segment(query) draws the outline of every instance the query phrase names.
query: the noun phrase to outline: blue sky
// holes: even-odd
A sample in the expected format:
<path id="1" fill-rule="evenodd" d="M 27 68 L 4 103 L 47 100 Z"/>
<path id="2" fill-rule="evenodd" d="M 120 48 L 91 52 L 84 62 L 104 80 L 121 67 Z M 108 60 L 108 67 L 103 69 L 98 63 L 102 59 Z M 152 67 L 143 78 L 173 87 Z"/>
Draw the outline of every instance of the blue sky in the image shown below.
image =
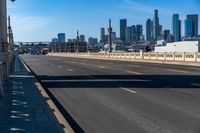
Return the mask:
<path id="1" fill-rule="evenodd" d="M 146 20 L 153 17 L 153 10 L 158 8 L 159 12 L 160 22 L 163 25 L 164 29 L 171 29 L 171 17 L 173 13 L 179 13 L 182 20 L 184 20 L 187 14 L 200 14 L 200 0 L 16 0 L 16 3 L 8 2 L 8 15 L 10 15 L 12 20 L 12 24 L 15 37 L 15 41 L 49 41 L 53 38 L 56 37 L 58 32 L 62 32 L 66 33 L 66 38 L 75 38 L 77 29 L 88 38 L 90 36 L 99 38 L 100 27 L 104 27 L 107 28 L 108 24 L 108 19 L 112 17 L 114 31 L 116 31 L 119 36 L 119 19 L 123 18 L 127 18 L 128 22 L 128 25 L 141 24 L 145 26 Z"/>

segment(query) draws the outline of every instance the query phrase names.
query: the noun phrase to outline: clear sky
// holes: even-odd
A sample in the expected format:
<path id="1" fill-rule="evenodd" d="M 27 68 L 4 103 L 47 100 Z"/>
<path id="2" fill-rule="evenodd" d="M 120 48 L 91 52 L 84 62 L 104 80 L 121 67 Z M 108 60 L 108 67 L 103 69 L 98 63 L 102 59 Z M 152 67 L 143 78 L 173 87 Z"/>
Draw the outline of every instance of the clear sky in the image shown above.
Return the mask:
<path id="1" fill-rule="evenodd" d="M 182 20 L 185 19 L 187 14 L 200 14 L 200 0 L 17 0 L 13 3 L 9 1 L 8 4 L 8 15 L 10 15 L 12 20 L 12 24 L 15 37 L 15 41 L 49 41 L 53 38 L 56 37 L 58 32 L 62 32 L 66 33 L 66 38 L 75 38 L 77 28 L 81 34 L 85 34 L 87 38 L 90 36 L 99 38 L 100 31 L 100 27 L 108 28 L 108 19 L 112 18 L 114 32 L 115 30 L 119 36 L 119 19 L 123 18 L 127 18 L 128 22 L 128 25 L 141 24 L 145 26 L 146 20 L 153 17 L 153 10 L 158 8 L 159 12 L 160 22 L 163 25 L 164 29 L 171 29 L 171 19 L 173 13 L 179 13 Z"/>

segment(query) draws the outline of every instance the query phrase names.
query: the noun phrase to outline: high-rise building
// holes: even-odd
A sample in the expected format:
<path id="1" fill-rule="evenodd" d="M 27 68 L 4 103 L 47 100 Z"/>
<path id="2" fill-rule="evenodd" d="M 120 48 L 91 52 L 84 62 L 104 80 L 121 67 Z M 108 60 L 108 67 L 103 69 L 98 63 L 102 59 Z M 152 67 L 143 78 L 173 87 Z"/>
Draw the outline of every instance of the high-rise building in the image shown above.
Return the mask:
<path id="1" fill-rule="evenodd" d="M 125 41 L 128 42 L 132 42 L 132 38 L 133 34 L 132 27 L 130 27 L 130 26 L 126 28 Z"/>
<path id="2" fill-rule="evenodd" d="M 140 38 L 143 34 L 143 26 L 141 25 L 136 25 L 136 29 L 137 41 L 140 41 Z"/>
<path id="3" fill-rule="evenodd" d="M 193 22 L 187 19 L 185 21 L 185 37 L 192 37 L 192 33 L 193 35 L 192 30 L 193 32 L 192 27 L 193 29 L 192 25 L 194 25 L 191 23 Z"/>
<path id="4" fill-rule="evenodd" d="M 164 30 L 164 40 L 167 41 L 168 37 L 170 34 L 170 30 Z"/>
<path id="5" fill-rule="evenodd" d="M 179 14 L 173 14 L 172 21 L 172 33 L 174 37 L 175 42 L 176 41 L 180 41 L 181 37 L 180 32 L 181 34 L 181 21 L 179 19 Z"/>
<path id="6" fill-rule="evenodd" d="M 190 20 L 192 23 L 192 37 L 197 37 L 198 35 L 198 14 L 190 14 L 192 15 L 187 15 L 187 20 Z"/>
<path id="7" fill-rule="evenodd" d="M 137 26 L 133 25 L 131 26 L 132 30 L 132 42 L 136 42 L 137 40 L 136 27 Z"/>
<path id="8" fill-rule="evenodd" d="M 180 19 L 179 21 L 179 35 L 180 41 L 182 38 L 182 23 Z"/>
<path id="9" fill-rule="evenodd" d="M 153 23 L 151 19 L 148 19 L 146 22 L 146 39 L 147 41 L 151 41 L 152 40 L 153 28 Z"/>
<path id="10" fill-rule="evenodd" d="M 154 10 L 153 24 L 153 36 L 154 40 L 158 40 L 159 34 L 159 23 L 158 10 Z"/>
<path id="11" fill-rule="evenodd" d="M 125 41 L 125 37 L 127 24 L 127 19 L 121 19 L 120 22 L 120 39 L 123 41 Z"/>
<path id="12" fill-rule="evenodd" d="M 80 40 L 81 42 L 85 42 L 85 35 L 80 35 Z"/>
<path id="13" fill-rule="evenodd" d="M 98 39 L 96 38 L 89 37 L 88 42 L 90 48 L 96 47 L 94 46 L 98 43 Z"/>
<path id="14" fill-rule="evenodd" d="M 61 42 L 66 42 L 66 38 L 65 33 L 58 33 L 58 41 Z"/>
<path id="15" fill-rule="evenodd" d="M 112 32 L 111 35 L 113 41 L 115 41 L 117 39 L 116 32 Z"/>
<path id="16" fill-rule="evenodd" d="M 101 42 L 105 42 L 105 28 L 102 27 L 100 30 L 100 40 Z"/>

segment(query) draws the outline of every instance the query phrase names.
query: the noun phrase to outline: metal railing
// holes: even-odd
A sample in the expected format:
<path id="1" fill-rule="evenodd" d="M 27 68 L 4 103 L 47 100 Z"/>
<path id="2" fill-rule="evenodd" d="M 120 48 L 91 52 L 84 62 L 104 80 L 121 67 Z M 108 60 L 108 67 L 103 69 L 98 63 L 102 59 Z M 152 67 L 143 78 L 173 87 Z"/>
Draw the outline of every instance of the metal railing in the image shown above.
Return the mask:
<path id="1" fill-rule="evenodd" d="M 121 53 L 49 53 L 48 55 L 52 56 L 56 56 L 73 57 L 77 57 L 94 58 L 112 59 L 131 60 L 144 60 L 161 61 L 166 61 L 183 62 L 189 62 L 200 63 L 200 53 L 191 53 L 183 52 L 185 53 L 174 52 L 168 53 L 170 52 L 165 52 L 161 53 L 157 52 L 144 52 L 140 51 L 142 52 L 138 52 L 128 53 L 129 52 Z"/>

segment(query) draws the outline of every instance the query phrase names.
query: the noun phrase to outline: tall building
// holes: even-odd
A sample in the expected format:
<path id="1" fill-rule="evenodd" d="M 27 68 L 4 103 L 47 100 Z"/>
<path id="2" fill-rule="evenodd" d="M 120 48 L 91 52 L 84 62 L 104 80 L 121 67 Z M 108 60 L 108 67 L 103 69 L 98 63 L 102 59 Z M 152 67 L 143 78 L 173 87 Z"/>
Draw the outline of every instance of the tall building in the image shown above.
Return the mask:
<path id="1" fill-rule="evenodd" d="M 180 41 L 180 40 L 181 34 L 180 36 L 181 30 L 181 23 L 179 19 L 179 14 L 173 14 L 172 21 L 172 33 L 174 37 L 175 42 L 176 41 Z"/>
<path id="2" fill-rule="evenodd" d="M 141 25 L 136 25 L 136 29 L 137 41 L 140 41 L 140 38 L 143 34 L 143 26 Z"/>
<path id="3" fill-rule="evenodd" d="M 97 43 L 98 43 L 98 39 L 96 38 L 89 37 L 88 42 L 88 44 L 90 48 L 94 48 Z"/>
<path id="4" fill-rule="evenodd" d="M 179 21 L 179 35 L 180 41 L 182 38 L 182 23 L 180 19 Z"/>
<path id="5" fill-rule="evenodd" d="M 167 41 L 168 37 L 170 34 L 170 30 L 164 30 L 164 40 Z"/>
<path id="6" fill-rule="evenodd" d="M 120 39 L 123 41 L 125 41 L 125 37 L 127 24 L 127 19 L 121 19 L 120 22 Z"/>
<path id="7" fill-rule="evenodd" d="M 66 42 L 66 38 L 65 33 L 58 33 L 58 41 L 61 42 Z"/>
<path id="8" fill-rule="evenodd" d="M 85 35 L 80 35 L 80 40 L 81 42 L 85 42 Z"/>
<path id="9" fill-rule="evenodd" d="M 125 37 L 125 41 L 128 42 L 132 42 L 132 38 L 133 34 L 132 27 L 131 28 L 130 26 L 126 28 Z"/>
<path id="10" fill-rule="evenodd" d="M 112 40 L 115 41 L 117 37 L 116 34 L 116 32 L 112 32 L 111 35 Z"/>
<path id="11" fill-rule="evenodd" d="M 105 42 L 105 28 L 102 27 L 100 30 L 100 40 L 101 42 Z"/>
<path id="12" fill-rule="evenodd" d="M 194 25 L 191 23 L 193 22 L 187 19 L 185 21 L 185 37 L 192 37 L 192 33 L 193 35 L 192 30 L 193 32 L 192 27 L 193 29 L 192 25 Z"/>
<path id="13" fill-rule="evenodd" d="M 154 40 L 158 40 L 159 34 L 159 23 L 158 10 L 154 10 L 153 24 L 153 36 Z"/>
<path id="14" fill-rule="evenodd" d="M 147 41 L 151 41 L 152 40 L 152 36 L 153 32 L 152 34 L 153 30 L 153 23 L 151 19 L 148 19 L 146 22 L 146 39 Z"/>
<path id="15" fill-rule="evenodd" d="M 132 42 L 136 42 L 137 40 L 136 27 L 137 26 L 133 25 L 131 26 L 132 30 Z"/>
<path id="16" fill-rule="evenodd" d="M 190 14 L 192 15 L 187 15 L 187 20 L 190 20 L 192 23 L 192 37 L 197 37 L 198 35 L 198 14 Z"/>

